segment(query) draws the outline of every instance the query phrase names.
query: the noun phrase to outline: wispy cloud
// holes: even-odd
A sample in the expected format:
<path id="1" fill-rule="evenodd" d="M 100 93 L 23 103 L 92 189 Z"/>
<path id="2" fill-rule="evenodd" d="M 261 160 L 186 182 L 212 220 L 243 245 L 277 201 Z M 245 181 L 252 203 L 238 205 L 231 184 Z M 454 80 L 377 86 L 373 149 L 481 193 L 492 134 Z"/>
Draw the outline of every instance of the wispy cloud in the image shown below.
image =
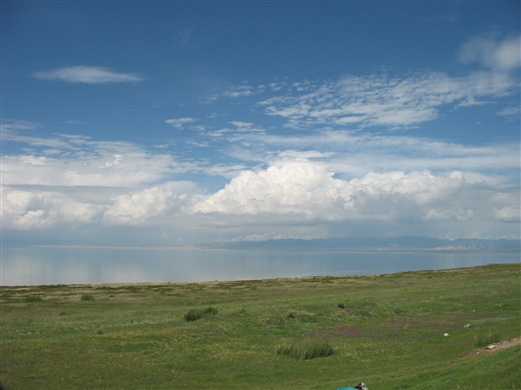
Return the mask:
<path id="1" fill-rule="evenodd" d="M 165 123 L 169 124 L 179 129 L 181 129 L 187 124 L 192 123 L 196 121 L 196 119 L 189 117 L 184 117 L 180 118 L 175 118 L 166 120 Z"/>
<path id="2" fill-rule="evenodd" d="M 117 72 L 105 67 L 89 66 L 74 66 L 72 67 L 68 67 L 45 71 L 41 71 L 34 74 L 35 77 L 44 80 L 56 80 L 65 82 L 91 84 L 118 83 L 129 83 L 141 81 L 141 77 L 132 73 L 127 73 Z"/>
<path id="3" fill-rule="evenodd" d="M 521 67 L 521 36 L 509 37 L 502 40 L 492 34 L 483 34 L 474 37 L 461 46 L 458 57 L 461 62 L 466 63 L 478 63 L 490 68 L 501 70 L 512 70 Z"/>
<path id="4" fill-rule="evenodd" d="M 266 115 L 284 118 L 286 127 L 302 129 L 312 129 L 316 127 L 326 127 L 349 129 L 361 129 L 375 127 L 390 129 L 417 127 L 423 123 L 435 120 L 442 110 L 494 104 L 501 98 L 512 95 L 519 91 L 519 76 L 516 70 L 521 64 L 520 48 L 521 37 L 511 37 L 503 38 L 487 36 L 478 36 L 472 38 L 461 47 L 458 55 L 460 61 L 467 63 L 477 63 L 479 68 L 462 75 L 456 76 L 429 70 L 420 70 L 404 73 L 376 73 L 364 75 L 345 75 L 337 79 L 288 81 L 251 85 L 247 83 L 229 87 L 219 96 L 226 98 L 232 98 L 239 103 L 249 104 L 256 100 L 256 111 L 260 107 Z M 216 102 L 219 97 L 215 94 L 212 101 Z"/>
<path id="5" fill-rule="evenodd" d="M 50 137 L 44 137 L 36 135 L 27 136 L 23 133 L 19 135 L 10 133 L 9 140 L 27 144 L 25 154 L 2 155 L 3 184 L 8 185 L 30 184 L 35 185 L 74 186 L 89 186 L 138 187 L 154 182 L 159 181 L 171 173 L 185 171 L 182 163 L 178 163 L 172 155 L 164 153 L 151 153 L 142 147 L 132 143 L 120 141 L 111 142 L 105 141 L 98 141 L 86 136 L 59 134 L 55 134 Z M 46 154 L 43 148 L 54 148 L 51 156 Z"/>
<path id="6" fill-rule="evenodd" d="M 224 92 L 224 96 L 237 98 L 238 97 L 244 97 L 253 95 L 256 93 L 253 87 L 248 85 L 243 85 L 239 86 L 230 87 Z"/>
<path id="7" fill-rule="evenodd" d="M 370 171 L 429 169 L 440 173 L 463 168 L 473 175 L 497 169 L 505 173 L 518 168 L 519 162 L 519 144 L 496 144 L 477 146 L 461 144 L 405 135 L 377 135 L 337 130 L 323 130 L 311 134 L 283 135 L 260 133 L 235 133 L 227 139 L 235 141 L 234 150 L 227 149 L 235 157 L 248 161 L 263 161 L 268 164 L 277 159 L 290 153 L 294 155 L 305 155 L 310 158 L 326 162 L 338 174 L 353 176 L 363 175 Z M 498 173 L 496 179 L 501 177 Z"/>
<path id="8" fill-rule="evenodd" d="M 497 114 L 506 118 L 510 120 L 519 120 L 521 116 L 521 107 L 517 106 L 510 106 L 503 109 L 497 113 Z"/>
<path id="9" fill-rule="evenodd" d="M 318 125 L 357 127 L 382 126 L 391 127 L 409 127 L 435 119 L 443 106 L 450 105 L 460 106 L 482 104 L 478 99 L 492 99 L 510 94 L 518 87 L 515 77 L 508 73 L 488 71 L 480 71 L 461 77 L 452 77 L 442 72 L 419 72 L 402 76 L 380 75 L 358 76 L 346 76 L 334 81 L 308 83 L 286 91 L 280 95 L 258 102 L 264 108 L 267 115 L 279 116 L 287 119 L 288 126 L 300 128 Z"/>

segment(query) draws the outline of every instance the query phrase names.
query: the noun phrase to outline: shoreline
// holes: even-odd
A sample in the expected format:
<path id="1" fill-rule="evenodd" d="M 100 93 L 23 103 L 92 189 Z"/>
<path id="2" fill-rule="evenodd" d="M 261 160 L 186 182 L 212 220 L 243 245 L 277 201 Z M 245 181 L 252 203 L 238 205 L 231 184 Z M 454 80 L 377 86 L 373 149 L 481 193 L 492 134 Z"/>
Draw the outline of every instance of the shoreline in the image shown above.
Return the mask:
<path id="1" fill-rule="evenodd" d="M 502 266 L 514 264 L 521 266 L 521 263 L 511 262 L 513 263 L 491 263 L 482 265 L 463 267 L 455 267 L 440 269 L 428 269 L 409 271 L 402 271 L 387 273 L 364 275 L 320 275 L 298 276 L 293 276 L 273 278 L 254 278 L 221 280 L 217 279 L 201 281 L 168 281 L 146 282 L 119 282 L 97 283 L 72 283 L 54 284 L 0 285 L 0 291 L 3 289 L 19 289 L 46 288 L 67 287 L 82 288 L 80 287 L 91 288 L 119 288 L 127 286 L 134 286 L 149 287 L 154 286 L 161 287 L 168 286 L 203 285 L 210 286 L 225 283 L 229 283 L 264 282 L 277 281 L 275 282 L 294 281 L 301 281 L 305 282 L 309 280 L 332 279 L 367 278 L 373 279 L 378 277 L 405 274 L 436 273 L 440 273 L 452 271 L 477 269 L 494 266 Z"/>

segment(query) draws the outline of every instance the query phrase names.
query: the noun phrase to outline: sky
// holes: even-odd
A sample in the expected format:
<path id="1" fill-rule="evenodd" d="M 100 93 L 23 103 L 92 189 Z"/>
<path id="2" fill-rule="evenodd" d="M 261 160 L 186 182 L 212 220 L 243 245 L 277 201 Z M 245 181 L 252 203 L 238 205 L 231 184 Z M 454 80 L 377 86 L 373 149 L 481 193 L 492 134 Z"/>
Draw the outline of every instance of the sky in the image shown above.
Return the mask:
<path id="1" fill-rule="evenodd" d="M 159 2 L 1 1 L 2 245 L 84 245 L 166 247 L 232 241 L 295 238 L 426 236 L 442 238 L 520 238 L 520 2 L 336 1 L 165 1 Z"/>

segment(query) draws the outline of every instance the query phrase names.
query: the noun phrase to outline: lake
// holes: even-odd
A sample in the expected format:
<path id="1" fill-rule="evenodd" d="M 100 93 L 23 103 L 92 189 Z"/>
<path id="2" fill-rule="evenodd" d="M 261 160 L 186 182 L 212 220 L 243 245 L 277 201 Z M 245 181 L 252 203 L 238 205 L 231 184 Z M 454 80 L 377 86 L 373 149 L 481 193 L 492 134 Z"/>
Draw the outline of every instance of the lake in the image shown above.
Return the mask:
<path id="1" fill-rule="evenodd" d="M 476 266 L 495 263 L 512 263 L 519 262 L 519 252 L 469 252 L 411 251 L 403 252 L 381 251 L 265 251 L 174 249 L 41 248 L 2 248 L 1 285 L 35 285 L 157 282 L 197 282 L 201 281 L 258 279 L 305 276 L 323 276 L 368 275 L 423 270 L 432 270 Z"/>

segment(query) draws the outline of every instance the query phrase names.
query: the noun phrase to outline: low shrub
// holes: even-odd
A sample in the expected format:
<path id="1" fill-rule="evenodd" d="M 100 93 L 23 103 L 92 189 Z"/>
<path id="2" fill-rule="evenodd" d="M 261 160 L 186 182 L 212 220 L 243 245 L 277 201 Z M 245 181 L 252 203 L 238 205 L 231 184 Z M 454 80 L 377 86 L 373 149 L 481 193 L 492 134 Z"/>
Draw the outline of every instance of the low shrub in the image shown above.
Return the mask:
<path id="1" fill-rule="evenodd" d="M 212 307 L 209 307 L 205 309 L 200 308 L 192 309 L 187 313 L 184 316 L 185 320 L 188 321 L 194 321 L 210 315 L 215 315 L 219 312 L 216 308 Z"/>
<path id="2" fill-rule="evenodd" d="M 81 300 L 84 301 L 93 301 L 94 299 L 95 298 L 91 295 L 89 294 L 85 294 L 81 296 Z"/>
<path id="3" fill-rule="evenodd" d="M 41 296 L 37 295 L 33 295 L 31 296 L 27 296 L 25 299 L 26 302 L 42 302 L 43 300 Z"/>
<path id="4" fill-rule="evenodd" d="M 308 360 L 321 357 L 326 357 L 332 355 L 334 352 L 333 348 L 325 341 L 312 339 L 310 340 L 304 340 L 298 343 L 287 345 L 280 346 L 276 352 L 280 355 L 285 355 L 301 360 Z"/>
<path id="5" fill-rule="evenodd" d="M 476 347 L 480 348 L 488 346 L 488 345 L 500 342 L 502 338 L 500 332 L 496 331 L 489 330 L 487 334 L 477 334 L 475 337 L 475 343 Z"/>

